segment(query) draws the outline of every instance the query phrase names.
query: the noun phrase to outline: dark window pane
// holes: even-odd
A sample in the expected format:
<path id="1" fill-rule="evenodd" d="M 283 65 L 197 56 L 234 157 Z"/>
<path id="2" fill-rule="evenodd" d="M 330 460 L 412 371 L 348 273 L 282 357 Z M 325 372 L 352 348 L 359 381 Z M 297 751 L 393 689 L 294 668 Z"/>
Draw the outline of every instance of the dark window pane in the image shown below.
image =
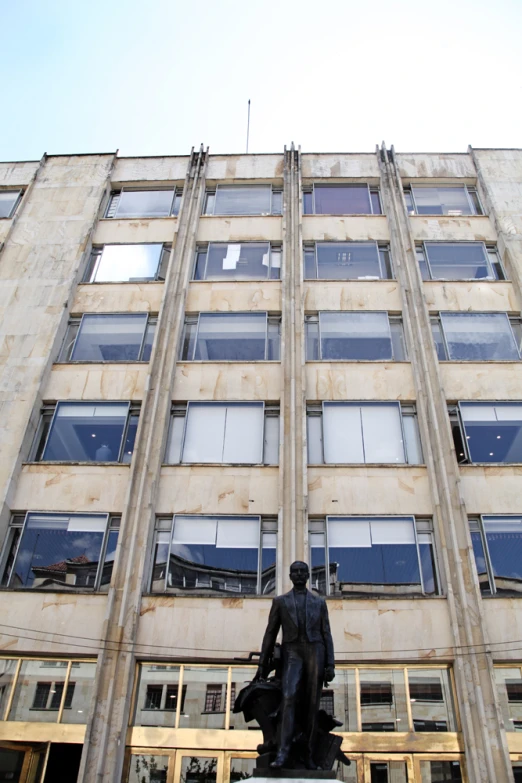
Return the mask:
<path id="1" fill-rule="evenodd" d="M 420 764 L 422 783 L 461 783 L 462 779 L 460 764 L 458 761 L 427 761 L 421 760 Z"/>
<path id="2" fill-rule="evenodd" d="M 218 360 L 239 361 L 253 361 L 265 359 L 267 322 L 265 313 L 235 314 L 204 314 L 200 315 L 194 360 L 214 361 Z"/>
<path id="3" fill-rule="evenodd" d="M 115 462 L 119 460 L 120 449 L 128 411 L 128 404 L 106 403 L 59 403 L 42 460 Z"/>
<path id="4" fill-rule="evenodd" d="M 315 214 L 371 214 L 371 208 L 368 187 L 364 185 L 339 186 L 317 185 L 314 192 L 315 200 Z"/>
<path id="5" fill-rule="evenodd" d="M 504 518 L 484 517 L 484 529 L 496 587 L 497 593 L 522 593 L 522 518 L 508 517 Z"/>
<path id="6" fill-rule="evenodd" d="M 404 195 L 406 206 L 406 208 L 409 214 L 413 214 L 415 213 L 413 201 L 411 191 L 407 190 L 404 191 Z"/>
<path id="7" fill-rule="evenodd" d="M 11 191 L 0 192 L 0 218 L 7 218 L 11 217 L 20 195 L 20 191 L 13 192 Z"/>
<path id="8" fill-rule="evenodd" d="M 207 254 L 207 249 L 196 252 L 196 262 L 194 274 L 194 280 L 205 280 L 205 273 Z"/>
<path id="9" fill-rule="evenodd" d="M 318 278 L 323 279 L 336 279 L 340 280 L 357 279 L 381 279 L 380 259 L 376 243 L 370 242 L 362 243 L 317 243 L 316 248 L 317 256 Z"/>
<path id="10" fill-rule="evenodd" d="M 392 346 L 393 359 L 396 361 L 405 361 L 407 357 L 406 347 L 403 326 L 403 322 L 395 319 L 390 322 L 390 327 Z"/>
<path id="11" fill-rule="evenodd" d="M 303 214 L 308 215 L 313 214 L 313 196 L 312 192 L 303 192 Z"/>
<path id="12" fill-rule="evenodd" d="M 139 354 L 147 321 L 147 314 L 130 314 L 128 315 L 85 315 L 82 320 L 80 328 L 71 357 L 71 361 L 115 362 L 138 361 Z"/>
<path id="13" fill-rule="evenodd" d="M 326 574 L 326 566 L 325 537 L 324 533 L 310 533 L 309 538 L 311 571 L 310 582 L 310 588 L 319 593 L 325 595 L 327 591 Z"/>
<path id="14" fill-rule="evenodd" d="M 461 242 L 457 243 L 425 243 L 432 279 L 493 279 L 494 275 L 491 269 L 484 245 L 479 242 Z"/>
<path id="15" fill-rule="evenodd" d="M 306 361 L 315 361 L 320 359 L 319 348 L 319 326 L 318 321 L 313 321 L 307 320 L 305 323 L 306 347 Z"/>
<path id="16" fill-rule="evenodd" d="M 438 594 L 438 589 L 436 577 L 435 558 L 434 548 L 431 542 L 425 539 L 430 538 L 424 534 L 419 534 L 419 550 L 423 582 L 424 593 L 428 595 Z"/>
<path id="17" fill-rule="evenodd" d="M 270 533 L 262 533 L 262 551 L 261 574 L 261 594 L 266 595 L 270 594 L 275 591 L 276 569 L 276 546 L 277 536 L 276 532 Z"/>
<path id="18" fill-rule="evenodd" d="M 317 279 L 316 259 L 315 250 L 309 250 L 305 249 L 304 254 L 304 279 Z"/>
<path id="19" fill-rule="evenodd" d="M 326 360 L 389 360 L 393 359 L 392 350 L 392 344 L 389 321 L 386 313 L 372 312 L 337 312 L 333 313 L 323 312 L 320 315 L 321 346 L 321 359 Z"/>
<path id="20" fill-rule="evenodd" d="M 491 594 L 491 589 L 487 572 L 486 562 L 481 535 L 478 531 L 471 532 L 471 537 L 475 560 L 481 592 L 485 594 Z"/>
<path id="21" fill-rule="evenodd" d="M 32 709 L 46 709 L 48 699 L 50 694 L 51 688 L 51 683 L 37 683 L 33 700 Z"/>
<path id="22" fill-rule="evenodd" d="M 448 348 L 449 358 L 456 361 L 493 361 L 497 360 L 516 361 L 520 358 L 514 336 L 506 313 L 441 313 L 441 321 Z"/>
<path id="23" fill-rule="evenodd" d="M 147 685 L 144 709 L 155 709 L 159 710 L 161 707 L 161 703 L 163 691 L 163 685 Z"/>
<path id="24" fill-rule="evenodd" d="M 147 326 L 145 338 L 142 349 L 141 360 L 146 362 L 150 361 L 151 354 L 153 345 L 156 328 L 156 323 L 149 323 Z"/>
<path id="25" fill-rule="evenodd" d="M 258 215 L 271 213 L 271 186 L 266 185 L 232 186 L 218 186 L 216 193 L 214 211 L 214 215 Z"/>
<path id="26" fill-rule="evenodd" d="M 111 529 L 109 532 L 105 556 L 100 581 L 100 590 L 106 592 L 110 584 L 116 552 L 119 532 L 117 529 Z"/>
<path id="27" fill-rule="evenodd" d="M 71 515 L 46 515 L 30 514 L 27 519 L 9 587 L 51 587 L 57 589 L 73 589 L 78 586 L 87 587 L 94 587 L 107 522 L 104 516 Z"/>
<path id="28" fill-rule="evenodd" d="M 185 322 L 182 344 L 181 360 L 192 361 L 194 357 L 194 353 L 196 342 L 198 323 L 190 321 L 192 322 Z"/>
<path id="29" fill-rule="evenodd" d="M 442 333 L 440 322 L 436 319 L 431 321 L 432 336 L 434 340 L 437 356 L 440 361 L 442 361 L 447 359 L 445 346 Z"/>
<path id="30" fill-rule="evenodd" d="M 379 247 L 379 253 L 381 265 L 381 277 L 384 279 L 393 279 L 393 272 L 392 270 L 390 253 L 389 249 L 384 247 Z"/>
<path id="31" fill-rule="evenodd" d="M 514 404 L 501 404 L 493 405 L 466 403 L 461 403 L 461 411 L 469 450 L 472 462 L 494 462 L 517 463 L 522 462 L 522 406 Z"/>
<path id="32" fill-rule="evenodd" d="M 283 199 L 283 195 L 281 191 L 272 192 L 272 215 L 282 215 Z"/>
<path id="33" fill-rule="evenodd" d="M 138 415 L 130 415 L 125 441 L 121 458 L 121 462 L 126 463 L 130 463 L 131 460 L 135 442 L 139 419 Z"/>
<path id="34" fill-rule="evenodd" d="M 393 704 L 393 692 L 391 683 L 361 683 L 360 694 L 361 705 L 368 705 Z"/>
<path id="35" fill-rule="evenodd" d="M 74 348 L 76 338 L 80 327 L 80 321 L 76 321 L 69 324 L 67 328 L 66 335 L 58 359 L 59 362 L 66 362 L 70 361 L 72 352 Z"/>
<path id="36" fill-rule="evenodd" d="M 416 247 L 416 255 L 420 270 L 422 279 L 427 280 L 431 279 L 430 271 L 429 271 L 423 247 Z"/>
<path id="37" fill-rule="evenodd" d="M 373 214 L 378 215 L 382 215 L 382 210 L 380 196 L 379 192 L 375 190 L 371 190 L 370 194 L 372 209 Z"/>

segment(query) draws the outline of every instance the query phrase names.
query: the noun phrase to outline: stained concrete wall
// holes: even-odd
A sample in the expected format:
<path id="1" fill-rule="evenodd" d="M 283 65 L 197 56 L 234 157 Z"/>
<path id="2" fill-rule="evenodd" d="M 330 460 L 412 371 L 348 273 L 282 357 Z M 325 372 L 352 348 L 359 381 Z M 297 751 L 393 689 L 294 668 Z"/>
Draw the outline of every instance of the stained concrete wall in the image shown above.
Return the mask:
<path id="1" fill-rule="evenodd" d="M 175 401 L 204 400 L 263 400 L 276 402 L 280 399 L 281 379 L 281 368 L 278 362 L 237 363 L 219 362 L 214 363 L 178 362 L 173 395 Z"/>
<path id="2" fill-rule="evenodd" d="M 209 310 L 222 312 L 263 311 L 274 313 L 281 313 L 281 285 L 279 281 L 245 281 L 238 283 L 230 281 L 216 281 L 210 282 L 199 281 L 191 283 L 188 293 L 186 304 L 186 313 L 196 313 Z"/>

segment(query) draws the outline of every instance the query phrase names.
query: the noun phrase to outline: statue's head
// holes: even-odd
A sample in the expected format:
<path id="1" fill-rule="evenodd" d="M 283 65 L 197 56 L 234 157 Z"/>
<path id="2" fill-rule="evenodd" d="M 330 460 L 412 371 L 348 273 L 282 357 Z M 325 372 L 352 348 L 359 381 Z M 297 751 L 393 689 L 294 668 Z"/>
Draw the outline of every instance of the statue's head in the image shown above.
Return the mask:
<path id="1" fill-rule="evenodd" d="M 307 582 L 309 578 L 309 567 L 305 562 L 301 561 L 296 561 L 291 564 L 290 569 L 290 578 L 292 582 L 295 587 L 301 588 L 305 587 Z"/>

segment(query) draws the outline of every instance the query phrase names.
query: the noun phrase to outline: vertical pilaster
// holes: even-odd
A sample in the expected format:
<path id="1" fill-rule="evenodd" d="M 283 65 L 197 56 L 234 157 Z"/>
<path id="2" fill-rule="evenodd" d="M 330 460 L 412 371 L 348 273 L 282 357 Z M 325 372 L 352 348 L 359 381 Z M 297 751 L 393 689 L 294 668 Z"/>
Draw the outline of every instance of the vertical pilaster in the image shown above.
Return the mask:
<path id="1" fill-rule="evenodd" d="M 290 149 L 284 151 L 284 205 L 283 234 L 284 260 L 282 278 L 282 375 L 283 381 L 281 405 L 283 438 L 281 450 L 280 468 L 281 550 L 278 592 L 289 587 L 288 573 L 291 562 L 296 559 L 304 559 L 306 555 L 307 529 L 307 468 L 305 426 L 306 402 L 304 364 L 304 301 L 302 263 L 302 200 L 300 151 L 292 144 Z"/>
<path id="2" fill-rule="evenodd" d="M 201 148 L 198 154 L 192 151 L 186 176 L 182 206 L 178 219 L 177 241 L 173 249 L 165 284 L 154 349 L 151 357 L 142 405 L 134 455 L 130 472 L 128 492 L 123 512 L 114 571 L 108 598 L 104 634 L 107 643 L 100 651 L 94 688 L 92 712 L 89 717 L 78 783 L 119 783 L 121 778 L 135 667 L 135 645 L 147 559 L 154 527 L 155 506 L 169 423 L 169 415 L 177 356 L 195 243 L 196 229 L 205 188 L 205 170 L 208 153 Z"/>
<path id="3" fill-rule="evenodd" d="M 454 646 L 454 669 L 470 783 L 506 783 L 513 780 L 507 746 L 498 705 L 491 654 L 488 650 L 480 591 L 473 565 L 473 555 L 466 511 L 460 490 L 459 471 L 449 424 L 446 401 L 431 333 L 429 313 L 424 294 L 423 284 L 415 254 L 415 247 L 402 190 L 402 185 L 393 150 L 387 151 L 384 145 L 377 152 L 380 167 L 383 201 L 389 221 L 392 255 L 401 290 L 404 325 L 411 359 L 425 460 L 427 464 L 440 559 L 442 563 Z"/>

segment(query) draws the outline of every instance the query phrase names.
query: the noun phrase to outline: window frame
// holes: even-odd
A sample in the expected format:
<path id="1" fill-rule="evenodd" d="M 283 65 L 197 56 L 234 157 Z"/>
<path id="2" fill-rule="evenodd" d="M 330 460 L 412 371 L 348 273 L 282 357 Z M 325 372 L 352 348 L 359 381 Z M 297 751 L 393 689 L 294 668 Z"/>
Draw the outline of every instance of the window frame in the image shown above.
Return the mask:
<path id="1" fill-rule="evenodd" d="M 504 282 L 508 280 L 499 254 L 497 245 L 493 245 L 479 240 L 460 241 L 424 240 L 425 241 L 415 243 L 416 258 L 420 269 L 420 264 L 418 256 L 420 251 L 423 256 L 423 262 L 426 266 L 429 277 L 424 282 L 490 282 Z M 482 245 L 485 259 L 485 265 L 490 271 L 490 275 L 483 278 L 458 278 L 434 277 L 426 245 L 459 245 L 464 244 Z M 497 258 L 496 264 L 499 269 L 496 271 L 490 256 L 494 252 Z"/>
<path id="2" fill-rule="evenodd" d="M 328 524 L 328 519 L 358 519 L 362 520 L 381 519 L 385 518 L 391 520 L 410 518 L 413 522 L 413 526 L 420 580 L 420 594 L 422 598 L 439 597 L 443 595 L 440 571 L 438 560 L 433 519 L 428 517 L 405 514 L 401 515 L 349 514 L 326 514 L 324 517 L 308 517 L 308 533 L 322 534 L 324 538 L 325 582 L 325 597 L 329 598 L 357 600 L 379 600 L 383 595 L 398 599 L 405 598 L 410 599 L 419 593 L 378 593 L 366 593 L 362 595 L 356 591 L 352 592 L 337 593 L 331 589 L 330 570 Z M 426 593 L 425 589 L 419 538 L 422 535 L 429 535 L 433 565 L 434 593 Z M 316 547 L 308 546 L 308 563 L 312 575 L 312 549 Z M 316 591 L 316 588 L 310 585 L 310 589 Z"/>
<path id="3" fill-rule="evenodd" d="M 483 552 L 486 569 L 486 575 L 489 586 L 489 595 L 480 590 L 482 597 L 494 597 L 498 595 L 501 597 L 516 598 L 522 598 L 522 593 L 511 592 L 507 594 L 504 591 L 499 593 L 496 585 L 493 562 L 490 554 L 484 522 L 490 519 L 521 519 L 521 514 L 479 514 L 469 516 L 468 521 L 470 537 L 472 533 L 479 533 Z M 480 589 L 480 578 L 477 567 L 475 554 L 473 551 L 473 563 L 479 584 Z"/>
<path id="4" fill-rule="evenodd" d="M 354 282 L 376 282 L 382 280 L 394 280 L 394 272 L 390 243 L 368 240 L 360 241 L 325 241 L 303 242 L 303 278 L 305 282 L 318 280 L 322 281 L 341 282 L 347 281 Z M 332 278 L 319 277 L 319 269 L 317 249 L 319 245 L 335 245 L 341 245 L 365 244 L 370 245 L 376 245 L 381 275 L 379 278 L 367 277 L 362 278 L 358 277 Z M 306 269 L 305 254 L 314 252 L 315 277 L 306 277 Z M 385 268 L 386 264 L 381 257 L 383 252 L 388 252 L 388 262 L 390 277 L 387 276 L 388 270 Z M 386 276 L 382 275 L 383 270 Z"/>
<path id="5" fill-rule="evenodd" d="M 281 325 L 282 319 L 280 314 L 272 314 L 268 311 L 236 311 L 232 312 L 206 311 L 201 311 L 193 314 L 185 313 L 183 328 L 181 335 L 180 348 L 178 362 L 203 363 L 215 363 L 219 362 L 232 363 L 248 363 L 271 362 L 280 363 L 282 359 L 268 359 L 267 356 L 269 349 L 269 324 L 273 325 L 277 323 L 279 327 L 279 354 L 281 357 Z M 233 316 L 237 315 L 250 316 L 258 316 L 262 314 L 265 314 L 265 350 L 263 359 L 238 360 L 226 359 L 206 359 L 182 358 L 184 350 L 185 342 L 186 326 L 196 324 L 193 349 L 192 353 L 194 358 L 196 352 L 200 329 L 201 316 Z"/>
<path id="6" fill-rule="evenodd" d="M 323 461 L 318 463 L 308 461 L 308 466 L 325 465 L 347 465 L 351 466 L 388 464 L 392 466 L 413 465 L 424 465 L 426 462 L 410 462 L 408 456 L 408 440 L 403 422 L 404 417 L 412 417 L 418 422 L 416 407 L 415 403 L 403 403 L 398 400 L 323 400 L 318 404 L 308 403 L 306 409 L 307 424 L 309 416 L 321 418 L 321 440 L 320 445 Z M 324 452 L 324 431 L 323 427 L 325 406 L 331 404 L 355 407 L 395 406 L 399 412 L 404 458 L 404 462 L 384 463 L 363 462 L 349 463 L 326 463 Z M 423 459 L 422 443 L 419 429 L 417 424 L 417 433 Z M 364 447 L 364 433 L 362 434 L 363 449 Z M 307 431 L 307 444 L 309 440 Z"/>
<path id="7" fill-rule="evenodd" d="M 282 217 L 284 208 L 283 197 L 283 186 L 275 186 L 271 183 L 256 182 L 239 184 L 222 182 L 215 185 L 215 187 L 208 187 L 205 191 L 203 202 L 203 207 L 202 216 L 207 217 L 211 216 L 224 218 L 229 217 L 269 217 L 271 216 Z M 233 187 L 238 189 L 243 188 L 255 187 L 258 186 L 270 187 L 270 212 L 266 213 L 234 214 L 215 214 L 217 192 L 220 186 L 229 188 Z M 281 212 L 274 212 L 274 193 L 281 194 Z M 213 195 L 212 211 L 208 211 L 208 197 Z"/>
<path id="8" fill-rule="evenodd" d="M 384 216 L 384 212 L 382 202 L 380 184 L 372 185 L 368 183 L 352 182 L 314 182 L 310 185 L 302 185 L 302 195 L 312 192 L 312 212 L 308 213 L 304 211 L 304 198 L 303 201 L 303 216 L 307 217 L 311 215 L 344 215 L 357 216 L 362 215 L 369 216 Z M 369 204 L 371 212 L 365 213 L 317 213 L 315 199 L 315 190 L 316 186 L 321 187 L 335 187 L 344 188 L 363 185 L 367 186 Z M 381 211 L 378 213 L 374 212 L 374 208 L 372 196 L 372 192 L 377 194 Z"/>
<path id="9" fill-rule="evenodd" d="M 404 323 L 402 313 L 397 314 L 384 310 L 320 310 L 320 311 L 305 314 L 305 333 L 304 337 L 305 347 L 307 353 L 308 335 L 307 323 L 318 323 L 318 341 L 319 359 L 311 359 L 305 354 L 305 362 L 311 362 L 315 361 L 336 363 L 338 362 L 347 363 L 372 362 L 370 363 L 401 362 L 409 362 L 409 354 L 404 327 Z M 322 313 L 329 314 L 341 314 L 384 313 L 387 315 L 392 355 L 391 359 L 340 359 L 322 358 L 322 351 L 321 317 Z M 402 339 L 404 347 L 404 358 L 400 359 L 395 358 L 394 343 L 392 329 L 392 325 L 401 325 Z"/>
<path id="10" fill-rule="evenodd" d="M 92 246 L 85 272 L 80 284 L 97 285 L 112 285 L 137 284 L 165 282 L 167 270 L 171 260 L 172 250 L 172 245 L 164 242 L 141 242 L 136 243 L 126 242 L 121 243 L 109 242 L 102 245 Z M 161 245 L 161 249 L 157 268 L 153 278 L 144 278 L 129 280 L 120 280 L 98 281 L 95 279 L 99 268 L 105 247 L 114 246 L 131 246 L 133 245 L 137 246 L 152 245 Z"/>
<path id="11" fill-rule="evenodd" d="M 0 219 L 8 220 L 12 219 L 23 197 L 24 193 L 23 188 L 15 189 L 8 188 L 4 189 L 0 189 L 0 194 L 4 194 L 9 193 L 16 194 L 9 214 L 1 218 Z"/>
<path id="12" fill-rule="evenodd" d="M 106 208 L 103 215 L 104 219 L 124 220 L 131 219 L 157 219 L 177 217 L 181 208 L 181 202 L 183 195 L 183 187 L 174 185 L 173 186 L 141 187 L 127 187 L 123 186 L 118 189 L 111 190 Z M 167 215 L 134 215 L 118 216 L 117 212 L 119 207 L 122 192 L 147 192 L 168 191 L 172 190 L 173 194 L 170 205 L 169 211 Z M 112 206 L 116 200 L 115 207 Z"/>
<path id="13" fill-rule="evenodd" d="M 268 241 L 260 241 L 250 240 L 246 242 L 220 242 L 196 243 L 195 255 L 190 283 L 217 282 L 224 282 L 245 283 L 258 281 L 269 282 L 279 282 L 281 279 L 281 273 L 283 254 L 283 248 L 281 243 Z M 209 249 L 213 246 L 218 245 L 247 245 L 249 244 L 267 244 L 269 251 L 269 264 L 267 268 L 267 273 L 265 277 L 255 277 L 240 279 L 236 279 L 232 277 L 214 278 L 207 278 L 208 260 Z M 205 253 L 205 268 L 204 277 L 200 278 L 195 277 L 197 269 L 199 255 Z M 279 267 L 273 267 L 273 255 L 279 255 Z M 276 278 L 271 276 L 272 268 L 279 268 L 279 277 Z"/>
<path id="14" fill-rule="evenodd" d="M 508 321 L 516 348 L 519 355 L 518 362 L 522 359 L 521 347 L 514 328 L 515 324 L 522 330 L 522 317 L 518 316 L 513 316 L 504 311 L 454 311 L 448 310 L 430 314 L 430 319 L 433 335 L 433 327 L 438 328 L 441 338 L 440 343 L 445 354 L 444 358 L 438 357 L 439 361 L 456 363 L 469 362 L 469 363 L 488 362 L 512 363 L 517 360 L 505 359 L 487 359 L 483 360 L 473 359 L 454 359 L 449 357 L 449 351 L 448 344 L 444 328 L 442 316 L 446 314 L 453 315 L 504 315 Z M 437 348 L 437 343 L 434 338 L 436 352 L 438 355 Z"/>
<path id="15" fill-rule="evenodd" d="M 256 400 L 252 401 L 240 400 L 225 401 L 221 400 L 193 400 L 183 404 L 173 404 L 171 408 L 165 455 L 165 461 L 171 446 L 171 440 L 173 428 L 173 422 L 175 418 L 184 418 L 180 441 L 179 462 L 164 462 L 164 466 L 173 465 L 249 465 L 262 467 L 275 465 L 264 461 L 266 446 L 266 420 L 270 417 L 276 417 L 280 419 L 280 406 L 269 402 Z M 195 407 L 202 405 L 229 406 L 244 406 L 251 405 L 262 406 L 263 414 L 263 433 L 261 445 L 261 462 L 253 463 L 227 463 L 223 462 L 213 463 L 187 462 L 183 461 L 189 410 L 191 404 Z"/>
<path id="16" fill-rule="evenodd" d="M 148 313 L 129 312 L 123 313 L 84 313 L 79 316 L 72 316 L 68 322 L 65 335 L 58 356 L 56 363 L 73 364 L 105 364 L 120 363 L 124 364 L 137 363 L 142 363 L 147 364 L 151 360 L 143 360 L 142 357 L 149 326 L 157 326 L 159 315 L 152 315 Z M 77 341 L 80 335 L 83 324 L 86 317 L 91 318 L 99 316 L 114 316 L 112 315 L 133 316 L 147 316 L 138 355 L 140 358 L 133 360 L 84 360 L 86 359 L 78 360 L 70 358 L 74 352 Z M 70 329 L 77 327 L 74 338 L 67 343 Z"/>
<path id="17" fill-rule="evenodd" d="M 209 594 L 205 592 L 205 596 L 210 598 L 214 597 L 221 598 L 234 595 L 252 597 L 264 597 L 272 595 L 275 590 L 267 593 L 262 591 L 262 574 L 263 540 L 265 534 L 276 534 L 276 557 L 274 578 L 277 574 L 277 548 L 278 519 L 274 516 L 255 514 L 175 514 L 169 515 L 157 515 L 155 522 L 150 561 L 149 573 L 147 583 L 148 595 L 173 595 L 189 597 L 201 595 L 202 587 L 199 593 L 197 588 L 192 592 L 179 590 L 168 585 L 168 578 L 174 526 L 176 517 L 190 517 L 196 519 L 236 519 L 238 523 L 243 519 L 257 520 L 259 525 L 258 536 L 256 593 L 254 594 L 241 591 L 228 590 Z M 163 590 L 153 590 L 153 584 L 156 548 L 158 544 L 158 539 L 161 534 L 165 534 L 169 536 L 164 583 Z"/>
<path id="18" fill-rule="evenodd" d="M 111 531 L 118 530 L 118 546 L 120 533 L 121 515 L 108 512 L 55 512 L 30 510 L 32 511 L 12 513 L 4 543 L 0 555 L 0 576 L 1 582 L 0 591 L 10 590 L 21 591 L 81 593 L 81 592 L 96 593 L 102 593 L 101 584 L 109 540 Z M 93 587 L 83 585 L 78 587 L 73 586 L 67 590 L 61 590 L 55 587 L 36 588 L 24 586 L 18 587 L 11 585 L 14 574 L 14 569 L 28 520 L 30 516 L 48 516 L 91 517 L 105 519 L 105 528 L 101 545 L 99 559 Z M 6 570 L 12 553 L 11 571 L 6 581 Z M 19 530 L 18 538 L 15 536 Z"/>
<path id="19" fill-rule="evenodd" d="M 409 194 L 413 208 L 413 213 L 408 209 L 408 216 L 418 216 L 419 214 L 415 199 L 414 188 L 430 188 L 432 189 L 440 187 L 449 188 L 464 188 L 469 206 L 471 211 L 469 215 L 462 215 L 464 214 L 454 215 L 449 213 L 440 215 L 437 213 L 424 213 L 419 216 L 424 217 L 428 216 L 441 217 L 464 217 L 477 216 L 482 217 L 486 215 L 480 200 L 477 187 L 473 185 L 448 183 L 437 183 L 432 184 L 423 182 L 416 184 L 410 182 L 406 185 L 403 185 L 403 192 Z M 472 192 L 477 200 L 475 204 L 471 195 Z"/>
<path id="20" fill-rule="evenodd" d="M 37 429 L 31 450 L 31 462 L 43 462 L 47 464 L 74 464 L 78 462 L 85 464 L 101 464 L 105 465 L 120 464 L 130 464 L 130 459 L 127 463 L 122 460 L 131 417 L 135 415 L 139 417 L 141 409 L 141 404 L 132 401 L 118 400 L 114 401 L 106 400 L 62 400 L 55 403 L 53 413 L 45 439 L 43 446 L 37 440 L 38 433 L 42 434 L 43 427 L 40 423 Z M 59 406 L 69 404 L 80 405 L 112 404 L 127 405 L 127 412 L 118 454 L 118 459 L 110 462 L 98 462 L 94 460 L 87 462 L 80 460 L 45 460 L 43 459 L 54 424 Z M 40 419 L 47 413 L 51 411 L 52 405 L 47 405 L 42 408 Z M 36 454 L 41 451 L 41 456 L 39 460 L 34 459 Z"/>

